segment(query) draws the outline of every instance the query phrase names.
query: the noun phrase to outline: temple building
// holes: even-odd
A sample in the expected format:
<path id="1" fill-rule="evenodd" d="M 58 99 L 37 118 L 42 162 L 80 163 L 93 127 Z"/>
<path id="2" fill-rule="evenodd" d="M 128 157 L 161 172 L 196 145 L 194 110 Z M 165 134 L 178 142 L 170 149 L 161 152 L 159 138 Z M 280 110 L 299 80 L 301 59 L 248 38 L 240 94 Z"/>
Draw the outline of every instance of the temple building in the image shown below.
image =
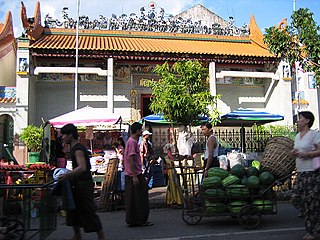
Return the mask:
<path id="1" fill-rule="evenodd" d="M 21 20 L 25 33 L 17 39 L 17 50 L 12 32 L 11 14 L 5 24 L 0 26 L 0 70 L 5 65 L 15 66 L 15 71 L 6 67 L 7 75 L 4 82 L 1 70 L 0 78 L 2 85 L 16 88 L 16 98 L 9 104 L 14 104 L 15 115 L 13 116 L 14 132 L 19 134 L 22 128 L 30 124 L 39 125 L 48 120 L 57 116 L 88 105 L 92 107 L 107 108 L 109 112 L 121 115 L 123 120 L 127 122 L 135 121 L 152 113 L 149 109 L 151 90 L 142 85 L 143 79 L 158 79 L 153 70 L 156 65 L 166 62 L 172 64 L 180 60 L 200 60 L 208 69 L 211 95 L 222 94 L 217 107 L 224 113 L 239 108 L 248 108 L 284 115 L 284 120 L 275 124 L 293 125 L 295 111 L 292 92 L 294 88 L 290 67 L 270 53 L 263 41 L 263 35 L 252 15 L 249 24 L 239 27 L 235 26 L 233 18 L 225 20 L 199 4 L 175 16 L 165 17 L 165 10 L 154 3 L 140 9 L 140 14 L 135 14 L 106 17 L 102 16 L 98 19 L 91 20 L 84 15 L 79 18 L 78 32 L 76 20 L 69 17 L 68 8 L 62 10 L 62 19 L 53 19 L 49 14 L 41 17 L 40 2 L 36 3 L 34 16 L 27 16 L 26 6 L 21 2 Z M 306 98 L 304 104 L 318 116 L 318 101 L 311 101 Z M 306 97 L 318 97 L 317 92 L 307 92 Z M 318 117 L 315 124 L 319 127 Z M 10 50 L 9 54 L 3 55 Z"/>

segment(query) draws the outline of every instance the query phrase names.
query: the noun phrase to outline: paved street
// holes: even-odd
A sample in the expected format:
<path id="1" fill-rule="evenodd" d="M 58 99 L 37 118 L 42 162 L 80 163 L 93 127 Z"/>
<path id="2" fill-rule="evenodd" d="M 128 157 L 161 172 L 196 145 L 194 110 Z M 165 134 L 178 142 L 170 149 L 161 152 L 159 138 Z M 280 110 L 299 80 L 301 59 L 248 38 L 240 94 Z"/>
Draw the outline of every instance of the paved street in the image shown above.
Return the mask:
<path id="1" fill-rule="evenodd" d="M 154 226 L 133 228 L 127 227 L 124 221 L 125 217 L 125 211 L 113 211 L 99 214 L 103 222 L 104 229 L 109 240 L 132 239 L 141 239 L 145 240 L 150 239 L 173 240 L 194 239 L 215 239 L 219 240 L 226 239 L 249 240 L 254 239 L 265 240 L 269 239 L 276 240 L 286 240 L 284 239 L 296 240 L 301 239 L 305 233 L 303 220 L 297 217 L 297 212 L 292 206 L 290 202 L 278 202 L 278 213 L 275 215 L 263 215 L 261 223 L 257 229 L 253 230 L 243 230 L 238 223 L 237 220 L 230 217 L 221 217 L 203 218 L 201 222 L 197 225 L 191 226 L 184 223 L 181 217 L 182 209 L 164 208 L 159 208 L 151 209 L 150 214 L 150 219 L 154 224 Z M 64 218 L 59 216 L 57 230 L 47 238 L 51 240 L 70 239 L 72 235 L 71 228 L 64 225 Z M 83 240 L 89 240 L 96 239 L 95 234 L 84 234 Z"/>

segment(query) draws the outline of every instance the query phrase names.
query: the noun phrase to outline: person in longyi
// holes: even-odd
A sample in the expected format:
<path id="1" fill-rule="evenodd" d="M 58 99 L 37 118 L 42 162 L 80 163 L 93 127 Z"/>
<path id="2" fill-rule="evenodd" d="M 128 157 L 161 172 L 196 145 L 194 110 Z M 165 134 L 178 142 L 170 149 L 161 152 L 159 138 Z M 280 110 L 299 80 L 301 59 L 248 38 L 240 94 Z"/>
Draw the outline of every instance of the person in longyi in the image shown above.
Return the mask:
<path id="1" fill-rule="evenodd" d="M 149 214 L 149 210 L 148 187 L 147 182 L 142 172 L 142 162 L 140 156 L 140 150 L 138 145 L 138 141 L 142 133 L 142 124 L 136 122 L 131 125 L 131 135 L 127 142 L 124 154 L 124 162 L 125 184 L 125 194 L 126 216 L 126 222 L 129 227 L 137 227 L 152 226 L 153 224 L 148 221 Z"/>
<path id="2" fill-rule="evenodd" d="M 297 123 L 298 133 L 296 136 L 294 143 L 294 148 L 292 152 L 296 158 L 296 164 L 297 176 L 293 187 L 292 200 L 293 205 L 298 209 L 305 220 L 305 226 L 307 233 L 302 239 L 305 240 L 313 240 L 320 239 L 320 170 L 315 168 L 313 164 L 313 158 L 320 156 L 320 132 L 309 129 L 312 127 L 314 120 L 314 115 L 309 111 L 303 111 L 298 114 L 298 119 Z"/>
<path id="3" fill-rule="evenodd" d="M 78 141 L 79 135 L 77 129 L 73 124 L 66 124 L 61 130 L 63 144 L 70 144 L 72 164 L 73 170 L 69 171 L 64 174 L 59 175 L 59 181 L 65 181 L 70 180 L 72 187 L 72 192 L 76 208 L 70 211 L 67 211 L 67 217 L 66 221 L 67 225 L 73 227 L 74 233 L 73 240 L 78 240 L 82 239 L 81 236 L 80 228 L 83 228 L 86 233 L 92 232 L 96 232 L 99 240 L 104 240 L 105 238 L 102 225 L 99 217 L 96 213 L 96 209 L 94 203 L 94 184 L 90 170 L 91 167 L 88 150 Z"/>

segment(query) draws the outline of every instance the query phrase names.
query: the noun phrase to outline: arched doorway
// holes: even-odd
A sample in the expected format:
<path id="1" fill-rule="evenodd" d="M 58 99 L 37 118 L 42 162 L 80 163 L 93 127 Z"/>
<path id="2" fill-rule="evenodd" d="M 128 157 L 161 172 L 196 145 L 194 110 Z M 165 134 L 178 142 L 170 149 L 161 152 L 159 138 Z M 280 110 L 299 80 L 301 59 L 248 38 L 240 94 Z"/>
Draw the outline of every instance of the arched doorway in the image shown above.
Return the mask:
<path id="1" fill-rule="evenodd" d="M 4 114 L 0 116 L 0 159 L 4 158 L 8 159 L 8 156 L 6 151 L 5 150 L 4 145 L 8 145 L 8 148 L 12 155 L 13 150 L 14 136 L 14 123 L 13 119 L 10 115 L 6 114 Z"/>

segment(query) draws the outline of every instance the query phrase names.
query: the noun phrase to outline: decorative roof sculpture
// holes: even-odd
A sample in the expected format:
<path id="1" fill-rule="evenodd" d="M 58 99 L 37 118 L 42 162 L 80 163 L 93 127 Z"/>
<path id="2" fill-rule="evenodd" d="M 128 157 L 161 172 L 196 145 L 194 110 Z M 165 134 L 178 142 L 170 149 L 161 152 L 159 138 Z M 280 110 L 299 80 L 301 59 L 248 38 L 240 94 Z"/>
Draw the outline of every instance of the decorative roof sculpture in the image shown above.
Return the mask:
<path id="1" fill-rule="evenodd" d="M 179 33 L 196 34 L 204 34 L 230 36 L 248 36 L 249 32 L 248 25 L 246 24 L 239 28 L 234 25 L 234 18 L 231 16 L 227 22 L 226 26 L 222 26 L 220 22 L 212 22 L 211 25 L 203 25 L 201 20 L 194 21 L 190 18 L 186 19 L 178 15 L 176 16 L 165 14 L 164 8 L 158 7 L 152 1 L 149 5 L 149 9 L 147 12 L 146 7 L 140 7 L 140 17 L 135 13 L 117 15 L 112 14 L 110 18 L 100 15 L 98 19 L 89 20 L 91 19 L 85 15 L 79 16 L 79 29 L 106 30 L 119 30 L 136 31 L 159 32 Z M 69 18 L 68 7 L 64 7 L 62 10 L 62 20 L 54 19 L 48 14 L 45 16 L 44 25 L 45 28 L 66 28 L 72 29 L 76 28 L 77 20 L 70 17 Z"/>

